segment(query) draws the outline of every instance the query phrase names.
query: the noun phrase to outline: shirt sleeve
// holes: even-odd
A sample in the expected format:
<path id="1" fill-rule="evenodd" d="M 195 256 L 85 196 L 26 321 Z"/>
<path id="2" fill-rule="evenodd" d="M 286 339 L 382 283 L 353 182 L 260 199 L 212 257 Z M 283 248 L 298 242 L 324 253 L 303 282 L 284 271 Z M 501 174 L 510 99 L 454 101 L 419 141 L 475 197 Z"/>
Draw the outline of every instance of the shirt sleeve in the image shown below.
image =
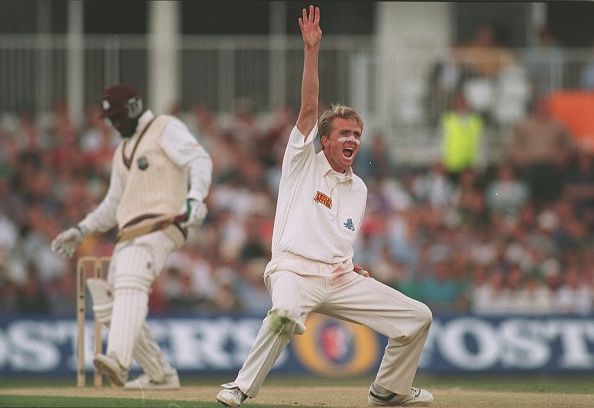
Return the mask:
<path id="1" fill-rule="evenodd" d="M 173 120 L 165 128 L 159 140 L 160 145 L 171 160 L 179 166 L 185 168 L 188 173 L 190 187 L 188 197 L 199 201 L 203 201 L 207 197 L 212 180 L 212 160 L 209 154 L 189 131 L 187 127 L 179 120 Z"/>
<path id="2" fill-rule="evenodd" d="M 123 193 L 123 183 L 120 176 L 115 169 L 115 166 L 112 166 L 109 188 L 107 194 L 97 208 L 87 215 L 79 224 L 83 229 L 91 233 L 104 232 L 116 226 L 117 224 L 116 212 Z M 119 152 L 118 148 L 115 152 Z"/>
<path id="3" fill-rule="evenodd" d="M 291 132 L 285 153 L 282 167 L 283 173 L 289 173 L 292 169 L 300 167 L 299 164 L 305 162 L 308 156 L 315 156 L 315 146 L 313 142 L 317 133 L 317 123 L 307 136 L 307 137 L 300 132 L 296 125 L 294 126 Z"/>

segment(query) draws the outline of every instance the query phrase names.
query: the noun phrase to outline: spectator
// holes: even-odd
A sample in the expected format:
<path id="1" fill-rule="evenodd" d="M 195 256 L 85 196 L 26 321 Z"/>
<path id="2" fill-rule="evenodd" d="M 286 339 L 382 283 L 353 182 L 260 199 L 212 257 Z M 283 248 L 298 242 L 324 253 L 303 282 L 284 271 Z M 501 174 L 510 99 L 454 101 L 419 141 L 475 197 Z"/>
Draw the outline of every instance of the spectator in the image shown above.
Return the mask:
<path id="1" fill-rule="evenodd" d="M 379 179 L 391 176 L 395 173 L 396 168 L 391 151 L 386 142 L 386 136 L 377 130 L 372 136 L 370 140 L 363 143 L 359 154 L 359 160 L 355 166 L 356 172 L 364 179 Z"/>
<path id="2" fill-rule="evenodd" d="M 484 122 L 480 115 L 470 110 L 464 95 L 460 93 L 454 97 L 451 110 L 444 113 L 441 119 L 442 153 L 443 161 L 447 171 L 455 179 L 463 170 L 476 167 L 481 141 L 484 129 Z"/>
<path id="3" fill-rule="evenodd" d="M 524 277 L 522 286 L 517 294 L 516 301 L 516 309 L 518 313 L 529 315 L 544 315 L 554 313 L 554 299 L 552 294 L 548 287 L 543 282 L 539 273 L 535 271 L 526 274 Z"/>
<path id="4" fill-rule="evenodd" d="M 453 272 L 451 268 L 451 262 L 445 259 L 437 261 L 434 265 L 433 273 L 427 275 L 420 283 L 420 298 L 433 309 L 443 312 L 459 312 L 467 309 L 465 302 L 463 283 L 453 277 Z"/>
<path id="5" fill-rule="evenodd" d="M 478 315 L 504 315 L 513 311 L 513 307 L 510 303 L 510 292 L 506 285 L 504 273 L 499 269 L 491 271 L 488 278 L 484 284 L 480 284 L 480 279 L 474 281 L 471 291 L 471 311 Z"/>
<path id="6" fill-rule="evenodd" d="M 452 202 L 455 186 L 448 176 L 443 161 L 437 161 L 432 164 L 428 171 L 418 174 L 415 178 L 413 184 L 413 190 L 416 199 L 422 203 L 429 203 L 432 207 L 437 209 L 449 206 Z"/>
<path id="7" fill-rule="evenodd" d="M 524 65 L 531 81 L 533 97 L 539 99 L 548 97 L 550 93 L 561 86 L 561 79 L 563 63 L 563 57 L 562 52 L 556 40 L 553 36 L 549 26 L 543 25 L 538 29 L 537 36 L 537 43 L 528 49 L 524 57 Z"/>
<path id="8" fill-rule="evenodd" d="M 558 313 L 569 315 L 589 315 L 592 311 L 592 300 L 593 292 L 592 287 L 585 278 L 584 274 L 580 273 L 575 266 L 566 270 L 563 276 L 563 283 L 557 293 L 555 300 L 555 308 Z"/>
<path id="9" fill-rule="evenodd" d="M 531 197 L 537 205 L 542 205 L 560 198 L 564 183 L 563 176 L 568 167 L 573 148 L 573 143 L 570 133 L 562 124 L 551 117 L 548 102 L 543 99 L 535 100 L 533 108 L 528 117 L 518 123 L 512 131 L 509 155 L 513 164 L 519 172 L 520 176 L 528 185 Z"/>
<path id="10" fill-rule="evenodd" d="M 488 184 L 486 194 L 488 207 L 491 212 L 498 215 L 505 216 L 517 217 L 522 207 L 527 203 L 529 196 L 529 192 L 528 187 L 523 180 L 516 179 L 513 167 L 507 163 L 502 163 L 496 169 L 497 175 L 495 180 Z"/>
<path id="11" fill-rule="evenodd" d="M 494 27 L 486 24 L 481 24 L 477 30 L 474 39 L 468 43 L 463 45 L 456 50 L 456 57 L 460 65 L 479 76 L 487 78 L 493 78 L 504 68 L 509 66 L 515 63 L 515 58 L 511 52 L 503 46 L 499 44 L 496 38 Z"/>
<path id="12" fill-rule="evenodd" d="M 594 185 L 591 180 L 594 180 L 594 152 L 584 148 L 578 148 L 566 174 L 563 196 L 572 203 L 573 210 L 587 227 L 591 230 L 594 228 Z"/>
<path id="13" fill-rule="evenodd" d="M 18 313 L 25 314 L 46 314 L 49 309 L 49 303 L 46 294 L 43 289 L 43 285 L 40 280 L 38 271 L 34 264 L 30 263 L 27 266 L 27 280 L 18 288 L 17 307 Z"/>

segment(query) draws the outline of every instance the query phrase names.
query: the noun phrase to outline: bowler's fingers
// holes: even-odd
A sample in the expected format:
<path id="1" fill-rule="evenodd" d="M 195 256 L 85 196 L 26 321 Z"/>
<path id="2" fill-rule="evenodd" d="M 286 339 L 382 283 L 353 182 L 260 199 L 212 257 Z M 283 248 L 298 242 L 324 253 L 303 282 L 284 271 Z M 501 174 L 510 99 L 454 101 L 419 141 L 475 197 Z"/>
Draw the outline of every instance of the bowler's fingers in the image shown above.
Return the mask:
<path id="1" fill-rule="evenodd" d="M 319 23 L 320 13 L 319 7 L 315 7 L 312 5 L 309 6 L 309 11 L 304 8 L 302 10 L 302 20 L 304 24 L 309 24 L 313 23 L 315 24 Z"/>
<path id="2" fill-rule="evenodd" d="M 370 272 L 361 267 L 360 265 L 356 264 L 355 264 L 353 269 L 354 271 L 355 272 L 365 277 L 369 277 L 371 276 Z"/>

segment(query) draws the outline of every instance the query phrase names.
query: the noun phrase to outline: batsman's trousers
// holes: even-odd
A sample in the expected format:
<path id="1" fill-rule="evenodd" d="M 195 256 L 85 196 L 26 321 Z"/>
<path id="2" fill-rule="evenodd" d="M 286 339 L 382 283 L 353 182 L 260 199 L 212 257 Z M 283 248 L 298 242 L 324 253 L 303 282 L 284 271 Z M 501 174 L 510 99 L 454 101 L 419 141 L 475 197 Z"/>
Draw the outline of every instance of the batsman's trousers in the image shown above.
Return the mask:
<path id="1" fill-rule="evenodd" d="M 107 354 L 116 358 L 123 367 L 129 368 L 132 361 L 132 354 L 142 329 L 150 334 L 148 327 L 144 324 L 148 311 L 148 298 L 152 283 L 160 271 L 168 255 L 180 247 L 183 238 L 179 232 L 180 239 L 171 239 L 172 232 L 166 229 L 141 236 L 133 240 L 120 243 L 116 245 L 111 261 L 108 282 L 114 289 L 114 300 L 107 346 Z M 153 365 L 158 365 L 157 361 L 163 360 L 157 345 L 153 341 L 150 348 L 151 353 L 155 356 Z"/>

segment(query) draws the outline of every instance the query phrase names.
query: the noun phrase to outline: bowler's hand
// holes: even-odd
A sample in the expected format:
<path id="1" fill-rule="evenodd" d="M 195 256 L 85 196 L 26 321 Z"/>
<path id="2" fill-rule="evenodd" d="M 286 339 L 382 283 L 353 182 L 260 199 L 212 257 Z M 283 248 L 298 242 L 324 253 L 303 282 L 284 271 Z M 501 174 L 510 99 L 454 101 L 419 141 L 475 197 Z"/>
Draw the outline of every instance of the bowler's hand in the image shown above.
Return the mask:
<path id="1" fill-rule="evenodd" d="M 180 225 L 185 228 L 191 226 L 197 227 L 201 225 L 204 221 L 206 217 L 208 211 L 206 205 L 201 201 L 196 200 L 192 198 L 188 198 L 186 201 L 186 204 L 182 210 L 182 212 L 186 214 L 186 218 Z"/>
<path id="2" fill-rule="evenodd" d="M 302 16 L 298 19 L 305 47 L 308 48 L 319 46 L 322 36 L 322 32 L 319 25 L 320 17 L 320 12 L 319 8 L 312 5 L 310 5 L 309 10 L 309 14 L 304 8 L 302 11 Z"/>
<path id="3" fill-rule="evenodd" d="M 356 264 L 355 263 L 353 271 L 363 276 L 364 277 L 371 277 L 371 276 L 370 272 L 362 268 L 360 265 Z"/>
<path id="4" fill-rule="evenodd" d="M 84 235 L 81 229 L 77 227 L 73 227 L 60 233 L 52 242 L 50 247 L 53 252 L 65 258 L 71 258 L 76 250 L 78 246 L 83 239 Z"/>

